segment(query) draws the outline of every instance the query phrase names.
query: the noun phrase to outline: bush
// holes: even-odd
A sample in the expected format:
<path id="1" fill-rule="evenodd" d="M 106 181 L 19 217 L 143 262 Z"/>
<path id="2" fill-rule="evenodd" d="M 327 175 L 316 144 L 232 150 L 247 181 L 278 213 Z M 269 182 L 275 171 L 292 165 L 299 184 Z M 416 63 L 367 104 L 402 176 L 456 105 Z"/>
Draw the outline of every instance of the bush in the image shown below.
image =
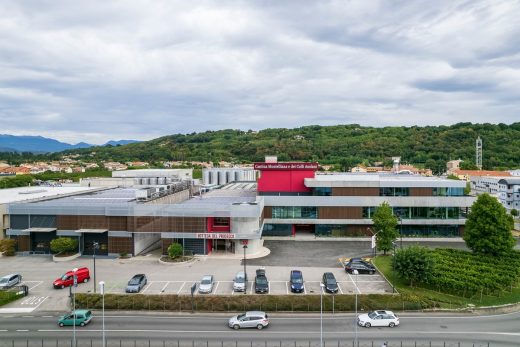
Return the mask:
<path id="1" fill-rule="evenodd" d="M 60 237 L 55 239 L 54 239 L 50 242 L 51 250 L 52 252 L 57 253 L 65 253 L 76 252 L 77 250 L 78 245 L 78 241 L 75 239 L 67 237 Z"/>
<path id="2" fill-rule="evenodd" d="M 170 258 L 175 258 L 181 256 L 183 253 L 183 248 L 181 244 L 177 243 L 173 243 L 169 245 L 168 250 L 168 254 Z"/>
<path id="3" fill-rule="evenodd" d="M 510 213 L 513 217 L 517 217 L 519 214 L 518 210 L 514 209 L 513 208 L 510 212 Z"/>
<path id="4" fill-rule="evenodd" d="M 15 255 L 17 240 L 13 239 L 3 239 L 1 240 L 0 241 L 0 252 L 1 252 L 6 256 L 13 256 Z"/>
<path id="5" fill-rule="evenodd" d="M 395 255 L 394 262 L 394 268 L 398 275 L 409 282 L 411 286 L 418 283 L 428 283 L 433 274 L 434 266 L 434 261 L 430 250 L 425 247 L 419 246 L 412 246 L 398 250 Z"/>

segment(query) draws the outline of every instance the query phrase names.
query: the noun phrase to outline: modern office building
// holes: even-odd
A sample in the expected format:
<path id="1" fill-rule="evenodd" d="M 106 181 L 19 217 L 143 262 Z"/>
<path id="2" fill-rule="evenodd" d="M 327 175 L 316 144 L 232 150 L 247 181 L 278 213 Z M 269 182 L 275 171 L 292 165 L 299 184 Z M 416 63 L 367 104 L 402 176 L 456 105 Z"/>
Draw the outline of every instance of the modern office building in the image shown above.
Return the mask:
<path id="1" fill-rule="evenodd" d="M 405 236 L 462 236 L 469 207 L 475 202 L 475 197 L 464 196 L 465 181 L 461 181 L 406 174 L 384 173 L 349 173 L 327 174 L 315 172 L 318 167 L 317 163 L 257 163 L 254 168 L 260 171 L 260 177 L 258 181 L 258 194 L 264 198 L 264 220 L 263 235 L 294 235 L 299 232 L 312 233 L 319 236 L 354 236 L 371 235 L 372 217 L 376 207 L 387 201 L 400 220 L 400 229 Z"/>
<path id="2" fill-rule="evenodd" d="M 498 194 L 498 198 L 502 205 L 508 210 L 516 209 L 518 212 L 520 209 L 520 177 L 512 177 L 508 178 L 501 178 L 498 182 L 499 189 Z"/>

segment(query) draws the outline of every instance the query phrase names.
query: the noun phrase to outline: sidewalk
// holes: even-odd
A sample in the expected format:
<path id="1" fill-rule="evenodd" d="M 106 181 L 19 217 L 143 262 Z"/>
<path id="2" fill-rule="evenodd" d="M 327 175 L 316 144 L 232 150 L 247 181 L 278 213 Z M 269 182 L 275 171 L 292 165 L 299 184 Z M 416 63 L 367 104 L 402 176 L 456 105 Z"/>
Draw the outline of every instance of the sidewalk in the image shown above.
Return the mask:
<path id="1" fill-rule="evenodd" d="M 353 242 L 351 241 L 368 242 L 372 241 L 370 237 L 317 237 L 312 234 L 298 234 L 298 233 L 294 236 L 263 236 L 262 239 L 271 241 L 272 240 L 297 241 L 331 241 L 333 242 L 342 241 Z M 401 239 L 405 242 L 456 242 L 460 243 L 465 241 L 461 237 L 437 238 L 432 237 L 430 238 L 408 237 L 404 237 Z M 399 237 L 397 240 L 401 240 Z"/>

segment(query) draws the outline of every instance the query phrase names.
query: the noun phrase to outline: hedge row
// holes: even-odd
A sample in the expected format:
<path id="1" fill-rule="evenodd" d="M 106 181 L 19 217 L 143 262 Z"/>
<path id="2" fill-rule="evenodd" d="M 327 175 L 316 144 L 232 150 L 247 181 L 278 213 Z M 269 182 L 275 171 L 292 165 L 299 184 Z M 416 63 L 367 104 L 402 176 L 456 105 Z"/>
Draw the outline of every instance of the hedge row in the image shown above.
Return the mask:
<path id="1" fill-rule="evenodd" d="M 9 290 L 7 291 L 0 291 L 0 306 L 4 305 L 13 301 L 14 301 L 23 296 L 24 295 L 20 295 L 18 292 Z"/>
<path id="2" fill-rule="evenodd" d="M 320 295 L 260 295 L 206 296 L 198 295 L 193 298 L 194 309 L 199 312 L 231 312 L 253 310 L 261 310 L 271 312 L 320 312 Z M 105 309 L 111 310 L 144 310 L 167 311 L 192 311 L 191 297 L 184 295 L 142 295 L 106 294 L 105 299 Z M 376 309 L 403 310 L 419 310 L 438 307 L 437 303 L 429 301 L 410 295 L 393 295 L 372 294 L 368 295 L 358 295 L 358 309 L 367 311 Z M 332 311 L 334 306 L 334 312 L 355 311 L 355 295 L 350 295 L 324 295 L 323 300 L 323 311 Z M 90 294 L 82 293 L 76 295 L 76 303 L 77 307 L 92 309 L 102 309 L 102 298 L 100 294 Z"/>

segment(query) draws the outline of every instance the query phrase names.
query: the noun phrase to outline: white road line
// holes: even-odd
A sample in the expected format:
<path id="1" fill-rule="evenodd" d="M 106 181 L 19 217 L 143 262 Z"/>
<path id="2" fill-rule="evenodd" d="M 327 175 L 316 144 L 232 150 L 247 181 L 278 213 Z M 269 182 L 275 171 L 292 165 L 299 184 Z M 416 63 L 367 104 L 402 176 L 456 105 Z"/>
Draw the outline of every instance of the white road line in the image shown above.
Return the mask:
<path id="1" fill-rule="evenodd" d="M 42 284 L 43 282 L 44 281 L 39 281 L 39 283 L 31 287 L 29 287 L 29 291 L 31 291 L 35 288 Z"/>
<path id="2" fill-rule="evenodd" d="M 341 294 L 344 294 L 342 290 L 340 285 L 339 284 L 338 282 L 338 288 Z"/>
<path id="3" fill-rule="evenodd" d="M 18 329 L 15 331 L 20 332 L 27 332 L 30 330 L 24 329 Z"/>
<path id="4" fill-rule="evenodd" d="M 220 282 L 217 282 L 213 292 L 213 294 L 217 295 L 217 289 Z"/>
<path id="5" fill-rule="evenodd" d="M 350 279 L 354 285 L 359 295 L 360 293 L 361 295 L 361 292 L 356 283 L 352 278 L 352 276 L 348 273 L 347 273 Z"/>
<path id="6" fill-rule="evenodd" d="M 185 280 L 182 285 L 178 291 L 177 290 L 177 295 L 179 295 L 183 288 L 186 283 Z"/>
<path id="7" fill-rule="evenodd" d="M 306 287 L 304 283 L 303 288 L 304 294 L 307 294 L 306 289 Z"/>
<path id="8" fill-rule="evenodd" d="M 45 297 L 44 298 L 44 299 L 40 301 L 40 302 L 36 307 L 35 306 L 33 310 L 35 310 L 49 297 L 47 296 Z"/>
<path id="9" fill-rule="evenodd" d="M 113 289 L 119 284 L 115 283 L 117 284 L 114 284 L 110 287 L 111 288 L 107 290 L 107 293 L 113 293 Z M 116 293 L 118 293 L 117 291 Z"/>
<path id="10" fill-rule="evenodd" d="M 1 330 L 0 331 L 1 332 L 7 332 L 8 330 L 3 329 Z"/>
<path id="11" fill-rule="evenodd" d="M 25 315 L 21 317 L 28 318 L 34 318 L 34 316 L 30 315 Z"/>
<path id="12" fill-rule="evenodd" d="M 286 286 L 286 293 L 288 296 L 289 293 L 288 282 L 285 282 Z"/>
<path id="13" fill-rule="evenodd" d="M 250 294 L 253 294 L 253 282 L 251 282 L 251 285 Z"/>
<path id="14" fill-rule="evenodd" d="M 166 284 L 161 290 L 160 294 L 162 294 L 165 290 L 169 284 L 171 282 L 167 282 Z"/>
<path id="15" fill-rule="evenodd" d="M 47 318 L 53 318 L 53 316 L 42 316 L 40 317 Z"/>
<path id="16" fill-rule="evenodd" d="M 155 281 L 151 281 L 151 283 L 150 281 L 144 289 L 143 289 L 141 293 L 145 293 L 151 286 Z"/>

